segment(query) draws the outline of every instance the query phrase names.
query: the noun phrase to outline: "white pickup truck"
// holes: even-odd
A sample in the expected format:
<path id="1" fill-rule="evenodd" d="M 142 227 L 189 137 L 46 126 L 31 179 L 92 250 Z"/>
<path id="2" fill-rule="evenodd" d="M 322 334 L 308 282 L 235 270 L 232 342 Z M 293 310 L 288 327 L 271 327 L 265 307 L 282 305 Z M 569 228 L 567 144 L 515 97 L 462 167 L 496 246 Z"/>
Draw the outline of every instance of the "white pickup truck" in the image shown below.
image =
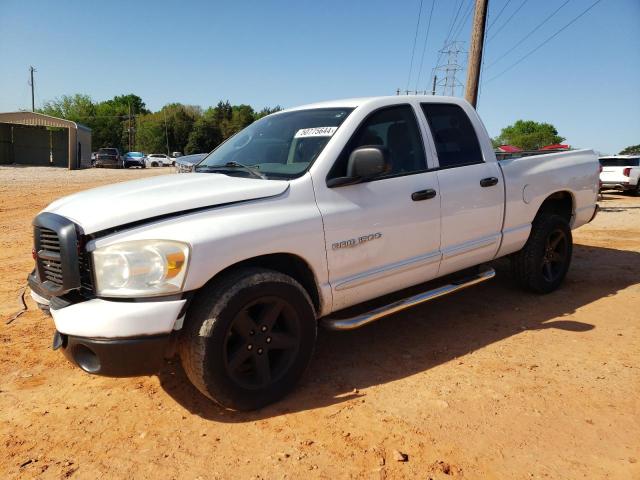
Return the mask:
<path id="1" fill-rule="evenodd" d="M 51 311 L 55 323 L 54 348 L 61 348 L 70 360 L 89 373 L 117 376 L 152 374 L 161 368 L 164 355 L 177 349 L 188 378 L 205 395 L 227 408 L 244 410 L 258 408 L 282 397 L 297 383 L 313 355 L 318 323 L 337 331 L 356 328 L 393 313 L 494 277 L 494 270 L 484 263 L 510 255 L 516 281 L 531 292 L 548 293 L 559 287 L 568 270 L 572 253 L 572 230 L 592 220 L 597 210 L 599 161 L 591 149 L 496 161 L 489 136 L 474 109 L 462 99 L 428 96 L 397 96 L 334 101 L 299 107 L 269 115 L 229 139 L 198 164 L 193 174 L 164 176 L 111 185 L 68 196 L 52 203 L 34 219 L 36 269 L 29 277 L 33 298 Z M 438 283 L 404 295 L 401 291 L 447 275 Z M 380 297 L 395 292 L 393 303 Z"/>

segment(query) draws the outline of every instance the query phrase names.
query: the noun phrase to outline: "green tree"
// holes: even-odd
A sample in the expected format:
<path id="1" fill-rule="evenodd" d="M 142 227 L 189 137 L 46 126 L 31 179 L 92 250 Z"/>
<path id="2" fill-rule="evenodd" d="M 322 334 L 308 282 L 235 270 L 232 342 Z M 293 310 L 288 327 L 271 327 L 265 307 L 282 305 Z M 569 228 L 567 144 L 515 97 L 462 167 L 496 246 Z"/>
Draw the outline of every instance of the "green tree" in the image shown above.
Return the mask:
<path id="1" fill-rule="evenodd" d="M 255 114 L 255 120 L 257 120 L 263 117 L 283 110 L 283 108 L 279 105 L 274 106 L 276 107 L 265 107 L 261 110 Z"/>
<path id="2" fill-rule="evenodd" d="M 45 102 L 42 108 L 38 110 L 41 113 L 52 116 L 69 120 L 87 125 L 91 123 L 95 115 L 96 107 L 91 99 L 88 95 L 80 94 L 76 94 L 71 96 L 65 95 L 54 100 Z"/>
<path id="3" fill-rule="evenodd" d="M 503 128 L 499 136 L 493 139 L 494 146 L 509 144 L 525 150 L 536 150 L 546 145 L 554 144 L 562 142 L 565 138 L 558 135 L 557 129 L 552 125 L 548 123 L 541 123 L 529 120 L 518 120 L 513 125 Z"/>
<path id="4" fill-rule="evenodd" d="M 213 108 L 209 108 L 204 113 L 194 124 L 193 128 L 190 133 L 188 142 L 185 151 L 186 154 L 199 153 L 205 153 L 211 151 L 223 141 L 223 136 L 217 116 L 217 111 Z"/>
<path id="5" fill-rule="evenodd" d="M 148 153 L 160 153 L 166 151 L 166 141 L 165 132 L 164 115 L 160 113 L 152 113 L 154 114 L 142 115 L 136 119 L 136 150 L 142 151 Z"/>
<path id="6" fill-rule="evenodd" d="M 619 154 L 622 155 L 636 154 L 640 154 L 640 144 L 636 145 L 629 146 L 622 150 Z"/>

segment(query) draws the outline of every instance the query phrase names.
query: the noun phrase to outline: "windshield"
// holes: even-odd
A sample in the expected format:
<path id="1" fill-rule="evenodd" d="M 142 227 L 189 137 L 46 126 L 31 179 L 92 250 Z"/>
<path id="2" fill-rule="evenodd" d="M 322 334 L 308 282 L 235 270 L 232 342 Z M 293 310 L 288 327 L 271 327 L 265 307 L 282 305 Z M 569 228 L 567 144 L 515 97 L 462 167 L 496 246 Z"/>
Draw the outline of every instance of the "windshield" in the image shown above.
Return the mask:
<path id="1" fill-rule="evenodd" d="M 117 154 L 117 150 L 116 149 L 108 148 L 103 148 L 98 151 L 98 154 L 115 155 Z"/>
<path id="2" fill-rule="evenodd" d="M 337 129 L 353 109 L 347 108 L 327 108 L 303 110 L 280 113 L 260 119 L 229 139 L 212 152 L 194 169 L 198 172 L 221 172 L 234 175 L 280 179 L 288 179 L 298 177 L 306 171 L 321 152 Z M 251 170 L 259 173 L 252 175 Z"/>
<path id="3" fill-rule="evenodd" d="M 143 154 L 140 152 L 129 152 L 127 155 L 127 156 L 132 157 L 143 157 Z"/>

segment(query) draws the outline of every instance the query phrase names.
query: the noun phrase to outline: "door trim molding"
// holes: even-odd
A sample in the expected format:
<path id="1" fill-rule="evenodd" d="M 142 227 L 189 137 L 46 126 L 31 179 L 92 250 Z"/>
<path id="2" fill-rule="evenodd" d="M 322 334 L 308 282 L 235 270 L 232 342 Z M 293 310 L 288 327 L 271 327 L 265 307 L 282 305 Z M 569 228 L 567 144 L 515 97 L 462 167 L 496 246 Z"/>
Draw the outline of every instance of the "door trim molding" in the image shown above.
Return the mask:
<path id="1" fill-rule="evenodd" d="M 438 250 L 427 254 L 412 258 L 396 263 L 388 265 L 372 270 L 358 274 L 336 283 L 335 290 L 340 291 L 356 287 L 376 280 L 386 276 L 393 275 L 435 263 L 441 260 L 442 255 Z"/>
<path id="2" fill-rule="evenodd" d="M 443 251 L 443 260 L 445 260 L 480 249 L 488 247 L 496 244 L 501 236 L 502 235 L 496 235 L 491 237 L 473 241 L 460 245 L 452 247 Z"/>

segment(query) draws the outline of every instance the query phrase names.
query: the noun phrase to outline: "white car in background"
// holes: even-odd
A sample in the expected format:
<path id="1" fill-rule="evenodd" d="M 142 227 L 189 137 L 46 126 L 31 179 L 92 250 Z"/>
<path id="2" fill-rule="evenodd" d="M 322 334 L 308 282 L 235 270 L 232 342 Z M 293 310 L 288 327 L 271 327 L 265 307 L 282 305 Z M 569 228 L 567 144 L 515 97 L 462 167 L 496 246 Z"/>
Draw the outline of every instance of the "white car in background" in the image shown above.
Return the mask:
<path id="1" fill-rule="evenodd" d="M 636 196 L 640 196 L 640 155 L 618 155 L 614 156 L 600 157 L 599 161 L 601 166 L 600 180 L 602 190 L 606 190 L 610 189 L 630 192 Z"/>
<path id="2" fill-rule="evenodd" d="M 150 154 L 146 156 L 147 162 L 147 166 L 153 167 L 166 166 L 171 166 L 175 165 L 175 158 L 166 154 Z"/>

